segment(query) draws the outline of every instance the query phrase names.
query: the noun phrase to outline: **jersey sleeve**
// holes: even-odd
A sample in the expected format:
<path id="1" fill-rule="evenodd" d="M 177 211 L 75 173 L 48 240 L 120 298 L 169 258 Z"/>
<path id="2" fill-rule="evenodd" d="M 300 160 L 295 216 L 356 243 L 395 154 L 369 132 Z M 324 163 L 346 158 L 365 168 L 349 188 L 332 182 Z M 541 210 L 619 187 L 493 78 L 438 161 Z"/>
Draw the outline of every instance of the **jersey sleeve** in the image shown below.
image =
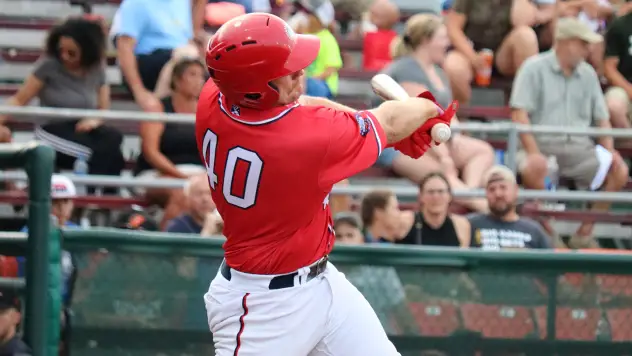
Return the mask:
<path id="1" fill-rule="evenodd" d="M 319 116 L 327 116 L 323 119 L 328 120 L 326 137 L 328 141 L 319 175 L 319 182 L 322 187 L 327 188 L 373 165 L 387 144 L 385 132 L 373 114 L 367 111 L 360 111 L 353 113 L 349 113 L 326 108 L 318 108 Z"/>

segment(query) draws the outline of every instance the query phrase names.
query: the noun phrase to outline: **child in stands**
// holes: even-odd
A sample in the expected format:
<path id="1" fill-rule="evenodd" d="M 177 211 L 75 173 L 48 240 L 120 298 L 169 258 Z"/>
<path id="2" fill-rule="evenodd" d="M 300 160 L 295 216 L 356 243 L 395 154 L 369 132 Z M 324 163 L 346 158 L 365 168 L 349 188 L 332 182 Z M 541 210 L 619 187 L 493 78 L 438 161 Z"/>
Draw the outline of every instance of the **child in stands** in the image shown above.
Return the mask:
<path id="1" fill-rule="evenodd" d="M 306 94 L 311 96 L 331 98 L 337 94 L 338 90 L 338 71 L 342 66 L 342 59 L 339 46 L 335 37 L 330 30 L 334 20 L 334 9 L 332 3 L 328 0 L 301 0 L 295 4 L 299 9 L 299 11 L 305 13 L 305 20 L 297 26 L 299 32 L 312 34 L 319 37 L 321 44 L 317 59 L 306 69 L 307 82 L 306 83 Z"/>

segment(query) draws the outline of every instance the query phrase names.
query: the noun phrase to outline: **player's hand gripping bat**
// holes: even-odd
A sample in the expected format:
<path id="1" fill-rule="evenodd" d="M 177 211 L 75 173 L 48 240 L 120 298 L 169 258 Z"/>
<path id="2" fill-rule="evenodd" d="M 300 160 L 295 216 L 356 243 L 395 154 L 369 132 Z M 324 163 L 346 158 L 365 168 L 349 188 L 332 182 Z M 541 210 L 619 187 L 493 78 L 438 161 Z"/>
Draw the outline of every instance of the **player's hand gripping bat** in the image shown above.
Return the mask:
<path id="1" fill-rule="evenodd" d="M 402 101 L 410 97 L 407 92 L 393 79 L 389 76 L 385 74 L 376 74 L 371 80 L 371 85 L 374 92 L 379 96 L 386 100 L 397 100 Z M 431 136 L 433 140 L 439 143 L 445 143 L 451 138 L 451 130 L 449 126 L 443 123 L 438 123 L 433 126 L 431 130 Z"/>

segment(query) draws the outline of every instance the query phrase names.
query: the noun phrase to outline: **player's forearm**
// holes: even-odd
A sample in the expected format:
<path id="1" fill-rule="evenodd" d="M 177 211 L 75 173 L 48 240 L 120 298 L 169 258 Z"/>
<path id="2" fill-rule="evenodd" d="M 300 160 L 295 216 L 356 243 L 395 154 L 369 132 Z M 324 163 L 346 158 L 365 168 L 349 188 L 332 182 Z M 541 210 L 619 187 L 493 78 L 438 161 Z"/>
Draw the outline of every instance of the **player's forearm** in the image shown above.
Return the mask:
<path id="1" fill-rule="evenodd" d="M 322 106 L 336 110 L 341 111 L 352 113 L 356 112 L 357 110 L 339 103 L 333 101 L 325 98 L 319 97 L 313 97 L 304 95 L 299 98 L 299 103 L 303 105 L 312 106 Z"/>
<path id="2" fill-rule="evenodd" d="M 429 100 L 421 98 L 410 98 L 403 101 L 386 101 L 377 108 L 372 111 L 384 130 L 386 134 L 388 144 L 396 143 L 409 136 L 429 119 L 440 114 L 437 105 Z"/>

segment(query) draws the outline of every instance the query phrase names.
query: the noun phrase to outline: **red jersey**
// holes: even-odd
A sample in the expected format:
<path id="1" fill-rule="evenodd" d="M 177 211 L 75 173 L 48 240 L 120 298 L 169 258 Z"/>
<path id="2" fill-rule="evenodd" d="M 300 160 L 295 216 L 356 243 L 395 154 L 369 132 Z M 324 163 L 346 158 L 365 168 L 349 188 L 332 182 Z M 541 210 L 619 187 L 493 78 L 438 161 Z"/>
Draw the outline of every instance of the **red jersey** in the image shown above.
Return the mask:
<path id="1" fill-rule="evenodd" d="M 261 274 L 280 274 L 289 273 L 314 262 L 330 252 L 335 241 L 328 196 L 334 184 L 371 166 L 386 145 L 385 133 L 373 115 L 366 111 L 347 113 L 323 107 L 301 105 L 296 103 L 263 111 L 255 110 L 228 104 L 210 80 L 203 89 L 199 99 L 196 121 L 196 138 L 201 157 L 207 169 L 213 199 L 224 221 L 224 234 L 227 239 L 224 245 L 226 262 L 230 267 L 246 273 Z"/>

